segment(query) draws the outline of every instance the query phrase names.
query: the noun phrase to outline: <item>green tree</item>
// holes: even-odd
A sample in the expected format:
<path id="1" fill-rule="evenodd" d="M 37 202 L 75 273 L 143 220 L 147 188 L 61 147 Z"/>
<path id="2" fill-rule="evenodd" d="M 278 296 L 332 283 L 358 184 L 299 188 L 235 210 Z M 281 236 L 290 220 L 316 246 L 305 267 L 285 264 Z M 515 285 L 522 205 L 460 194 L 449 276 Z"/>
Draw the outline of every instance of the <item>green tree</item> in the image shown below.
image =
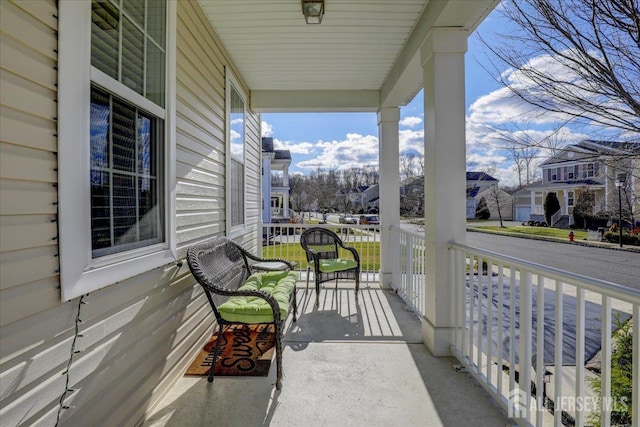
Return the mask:
<path id="1" fill-rule="evenodd" d="M 544 203 L 544 209 L 545 219 L 548 225 L 551 225 L 551 217 L 560 209 L 560 205 L 559 201 L 555 192 L 551 192 L 547 194 Z"/>
<path id="2" fill-rule="evenodd" d="M 485 220 L 490 218 L 491 214 L 486 200 L 485 197 L 481 197 L 478 202 L 476 209 L 476 218 L 479 219 L 483 219 Z"/>

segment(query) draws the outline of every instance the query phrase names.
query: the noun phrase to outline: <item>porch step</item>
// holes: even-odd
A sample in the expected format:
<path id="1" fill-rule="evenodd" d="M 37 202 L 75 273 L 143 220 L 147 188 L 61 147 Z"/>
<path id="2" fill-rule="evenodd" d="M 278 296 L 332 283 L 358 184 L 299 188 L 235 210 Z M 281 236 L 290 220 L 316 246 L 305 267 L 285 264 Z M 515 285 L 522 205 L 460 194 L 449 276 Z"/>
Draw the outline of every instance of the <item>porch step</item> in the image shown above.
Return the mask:
<path id="1" fill-rule="evenodd" d="M 562 215 L 558 221 L 553 225 L 554 228 L 567 229 L 571 228 L 570 227 L 570 220 L 569 215 Z"/>

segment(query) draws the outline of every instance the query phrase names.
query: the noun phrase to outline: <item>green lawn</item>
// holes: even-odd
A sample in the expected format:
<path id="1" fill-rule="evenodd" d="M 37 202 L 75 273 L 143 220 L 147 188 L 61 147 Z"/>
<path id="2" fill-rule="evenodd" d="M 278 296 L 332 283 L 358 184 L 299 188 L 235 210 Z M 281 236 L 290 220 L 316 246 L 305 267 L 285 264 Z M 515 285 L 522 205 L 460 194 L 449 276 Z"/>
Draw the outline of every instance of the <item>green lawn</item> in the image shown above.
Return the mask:
<path id="1" fill-rule="evenodd" d="M 569 230 L 546 227 L 518 226 L 508 227 L 502 228 L 498 226 L 488 226 L 474 225 L 473 228 L 503 232 L 515 233 L 520 234 L 536 236 L 553 237 L 563 239 L 568 239 L 569 232 L 573 231 L 575 240 L 587 240 L 587 232 L 581 230 Z"/>
<path id="2" fill-rule="evenodd" d="M 307 269 L 307 263 L 305 254 L 299 243 L 287 243 L 285 244 L 278 244 L 263 248 L 262 254 L 263 258 L 280 258 L 297 262 L 299 267 L 303 269 Z M 358 252 L 360 259 L 362 271 L 377 271 L 380 267 L 380 247 L 379 242 L 348 242 L 347 245 L 355 248 Z M 352 258 L 351 253 L 341 249 L 340 257 L 345 258 Z"/>

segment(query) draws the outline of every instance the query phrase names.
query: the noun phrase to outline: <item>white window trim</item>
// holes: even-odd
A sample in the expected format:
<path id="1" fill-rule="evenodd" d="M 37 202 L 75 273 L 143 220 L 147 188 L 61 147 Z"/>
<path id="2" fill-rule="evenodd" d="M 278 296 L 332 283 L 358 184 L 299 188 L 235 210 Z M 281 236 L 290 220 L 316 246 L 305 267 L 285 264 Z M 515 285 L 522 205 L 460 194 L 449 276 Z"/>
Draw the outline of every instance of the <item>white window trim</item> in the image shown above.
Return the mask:
<path id="1" fill-rule="evenodd" d="M 225 107 L 226 111 L 225 118 L 226 128 L 225 132 L 226 174 L 225 180 L 226 192 L 226 235 L 231 238 L 237 237 L 248 233 L 246 211 L 247 201 L 246 197 L 247 179 L 247 170 L 246 166 L 247 162 L 247 116 L 247 96 L 239 82 L 229 67 L 225 67 Z M 232 86 L 243 101 L 244 113 L 244 145 L 243 166 L 244 178 L 243 205 L 245 208 L 245 215 L 243 224 L 231 227 L 231 177 L 230 170 L 232 157 L 231 150 L 231 121 L 230 117 L 231 113 L 231 92 Z"/>
<path id="2" fill-rule="evenodd" d="M 91 79 L 98 82 L 103 76 L 91 67 L 91 1 L 59 0 L 58 107 L 58 209 L 61 297 L 64 302 L 169 263 L 176 260 L 175 179 L 176 138 L 175 127 L 175 83 L 177 2 L 167 1 L 166 95 L 164 165 L 164 196 L 165 204 L 164 243 L 121 253 L 93 260 L 91 254 L 90 169 L 90 95 Z"/>

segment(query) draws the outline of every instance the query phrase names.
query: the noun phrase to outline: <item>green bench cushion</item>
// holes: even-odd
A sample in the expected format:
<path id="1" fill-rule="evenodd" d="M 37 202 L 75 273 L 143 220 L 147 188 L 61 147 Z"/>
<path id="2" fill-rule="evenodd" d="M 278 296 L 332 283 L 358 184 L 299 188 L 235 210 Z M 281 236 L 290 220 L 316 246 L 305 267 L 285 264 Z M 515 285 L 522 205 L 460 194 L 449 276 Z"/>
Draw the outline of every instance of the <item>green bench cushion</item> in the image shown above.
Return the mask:
<path id="1" fill-rule="evenodd" d="M 278 271 L 272 272 L 256 273 L 250 276 L 238 290 L 261 290 L 273 296 L 279 304 L 281 315 L 281 319 L 285 319 L 288 314 L 290 306 L 290 295 L 294 292 L 296 283 L 298 277 L 296 272 L 288 271 Z M 274 321 L 271 307 L 265 299 L 258 297 L 233 296 L 219 306 L 218 310 L 222 318 L 231 322 L 240 322 L 253 324 L 258 323 L 269 323 Z"/>
<path id="2" fill-rule="evenodd" d="M 352 269 L 357 267 L 357 261 L 350 259 L 321 259 L 319 262 L 319 268 L 320 272 L 325 273 L 329 273 L 338 271 L 342 271 Z"/>

